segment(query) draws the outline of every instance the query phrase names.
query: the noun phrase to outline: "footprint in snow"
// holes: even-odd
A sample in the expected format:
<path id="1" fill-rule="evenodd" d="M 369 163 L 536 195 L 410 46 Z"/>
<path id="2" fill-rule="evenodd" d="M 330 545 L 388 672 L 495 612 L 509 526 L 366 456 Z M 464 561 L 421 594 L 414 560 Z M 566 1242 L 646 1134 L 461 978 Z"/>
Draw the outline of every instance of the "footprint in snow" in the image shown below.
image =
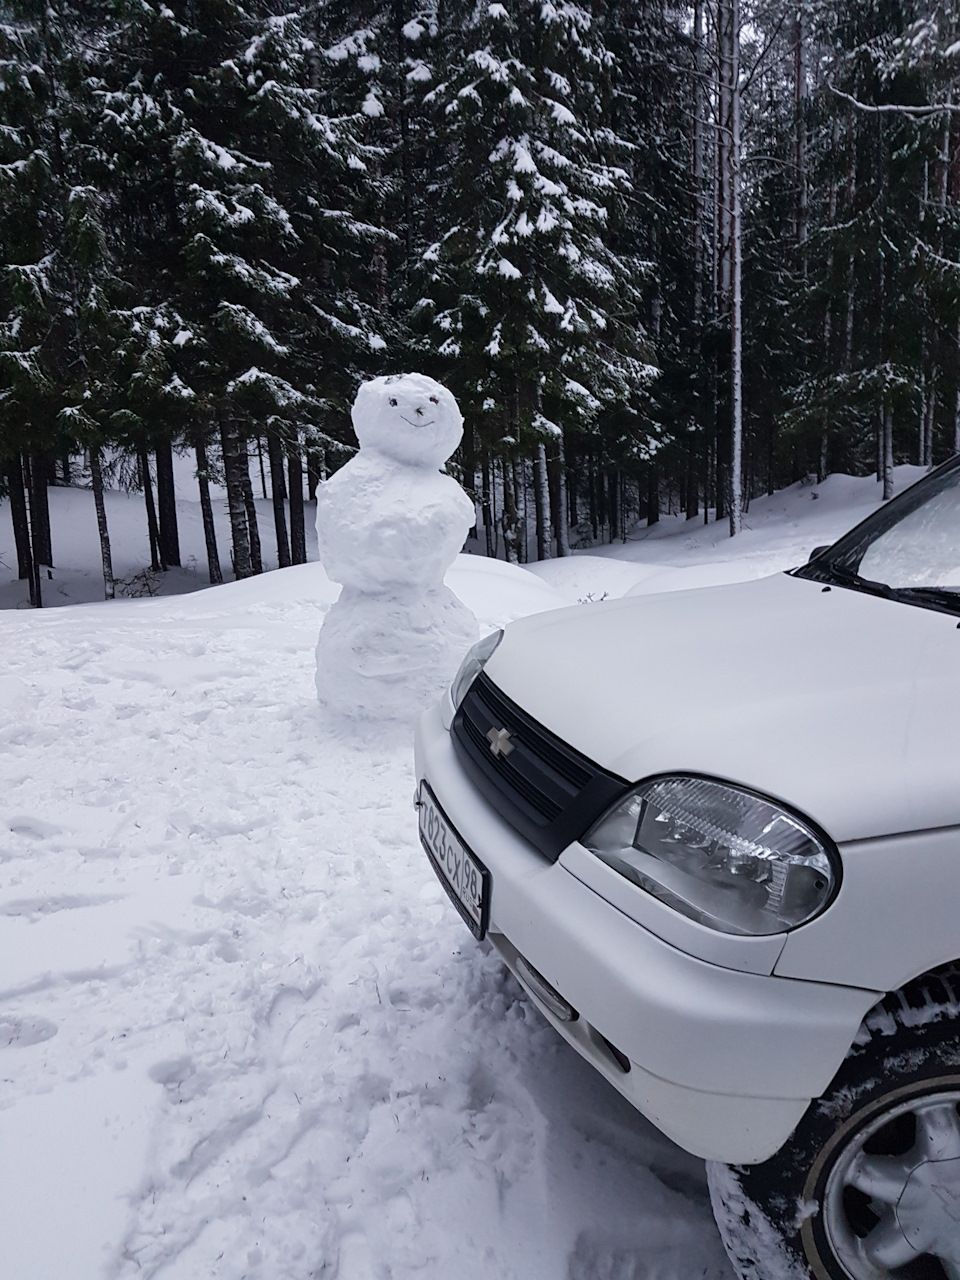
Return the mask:
<path id="1" fill-rule="evenodd" d="M 121 895 L 104 894 L 102 895 L 66 895 L 58 897 L 16 900 L 0 905 L 0 915 L 12 917 L 36 917 L 54 914 L 66 910 L 80 909 L 85 907 L 98 906 L 121 900 Z"/>
<path id="2" fill-rule="evenodd" d="M 687 1242 L 681 1237 L 668 1242 L 664 1235 L 655 1231 L 646 1239 L 613 1241 L 603 1233 L 580 1231 L 568 1261 L 566 1280 L 696 1280 L 733 1280 L 719 1246 L 719 1241 L 711 1241 L 706 1250 L 698 1248 L 700 1232 L 693 1230 Z M 675 1235 L 678 1226 L 664 1223 L 666 1236 Z"/>
<path id="3" fill-rule="evenodd" d="M 7 1016 L 0 1016 L 0 1048 L 25 1047 L 44 1042 L 57 1034 L 58 1027 L 47 1019 L 36 1017 L 19 1018 Z"/>
<path id="4" fill-rule="evenodd" d="M 369 1245 L 365 1236 L 356 1231 L 350 1231 L 342 1237 L 340 1244 L 336 1280 L 375 1280 Z"/>
<path id="5" fill-rule="evenodd" d="M 63 828 L 31 815 L 14 815 L 7 819 L 6 825 L 10 831 L 16 834 L 40 840 L 61 834 Z"/>

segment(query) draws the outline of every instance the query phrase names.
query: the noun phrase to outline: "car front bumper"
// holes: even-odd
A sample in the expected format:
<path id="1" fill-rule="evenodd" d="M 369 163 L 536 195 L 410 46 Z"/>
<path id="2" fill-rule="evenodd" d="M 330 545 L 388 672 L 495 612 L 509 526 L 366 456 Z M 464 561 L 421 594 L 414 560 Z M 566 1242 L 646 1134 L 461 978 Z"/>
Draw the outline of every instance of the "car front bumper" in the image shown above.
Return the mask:
<path id="1" fill-rule="evenodd" d="M 498 816 L 476 791 L 459 762 L 438 706 L 423 715 L 416 734 L 417 778 L 427 780 L 463 841 L 485 864 L 492 875 L 489 939 L 533 1000 L 559 1033 L 665 1134 L 694 1155 L 730 1163 L 754 1163 L 769 1158 L 787 1140 L 812 1099 L 824 1091 L 851 1044 L 865 1012 L 880 998 L 877 991 L 743 972 L 709 963 L 672 946 L 614 906 L 570 871 L 588 852 L 576 844 L 553 865 Z M 579 1014 L 574 1021 L 560 1021 L 517 963 L 522 958 Z"/>

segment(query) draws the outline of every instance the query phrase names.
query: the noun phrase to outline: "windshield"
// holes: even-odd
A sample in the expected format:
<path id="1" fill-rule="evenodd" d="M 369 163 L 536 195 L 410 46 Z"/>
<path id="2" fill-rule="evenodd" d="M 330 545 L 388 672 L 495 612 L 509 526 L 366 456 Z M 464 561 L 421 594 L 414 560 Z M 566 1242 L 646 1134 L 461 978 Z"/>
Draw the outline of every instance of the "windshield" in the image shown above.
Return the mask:
<path id="1" fill-rule="evenodd" d="M 954 459 L 904 492 L 802 568 L 794 572 L 798 576 L 876 594 L 923 607 L 960 613 L 960 459 Z"/>

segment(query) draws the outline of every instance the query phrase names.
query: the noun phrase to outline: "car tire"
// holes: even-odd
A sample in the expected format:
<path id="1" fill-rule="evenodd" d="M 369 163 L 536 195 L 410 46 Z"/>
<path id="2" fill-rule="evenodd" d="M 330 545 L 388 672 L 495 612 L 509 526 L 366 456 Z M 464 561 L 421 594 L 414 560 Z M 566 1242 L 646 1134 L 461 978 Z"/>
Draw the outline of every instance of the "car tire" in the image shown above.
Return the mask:
<path id="1" fill-rule="evenodd" d="M 753 1166 L 708 1165 L 711 1199 L 723 1242 L 738 1277 L 750 1280 L 960 1280 L 960 965 L 951 965 L 890 994 L 867 1015 L 846 1058 L 826 1093 L 812 1103 L 789 1141 L 768 1162 Z"/>

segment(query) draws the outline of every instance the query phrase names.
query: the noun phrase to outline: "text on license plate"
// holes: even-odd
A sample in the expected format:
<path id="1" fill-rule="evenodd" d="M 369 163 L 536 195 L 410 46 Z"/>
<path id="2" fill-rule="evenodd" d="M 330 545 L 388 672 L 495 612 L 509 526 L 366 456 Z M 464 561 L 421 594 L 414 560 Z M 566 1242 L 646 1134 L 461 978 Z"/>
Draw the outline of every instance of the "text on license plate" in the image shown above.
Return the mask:
<path id="1" fill-rule="evenodd" d="M 428 785 L 424 782 L 420 785 L 418 814 L 421 840 L 448 894 L 475 936 L 482 938 L 486 933 L 490 874 L 465 846 L 443 813 Z"/>

